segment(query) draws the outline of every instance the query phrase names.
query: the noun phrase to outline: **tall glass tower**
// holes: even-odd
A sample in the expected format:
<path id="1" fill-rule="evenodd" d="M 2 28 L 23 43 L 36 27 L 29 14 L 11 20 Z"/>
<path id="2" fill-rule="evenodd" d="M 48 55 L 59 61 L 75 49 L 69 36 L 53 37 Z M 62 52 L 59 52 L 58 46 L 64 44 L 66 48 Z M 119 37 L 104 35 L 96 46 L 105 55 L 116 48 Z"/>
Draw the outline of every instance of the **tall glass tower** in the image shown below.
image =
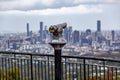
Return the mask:
<path id="1" fill-rule="evenodd" d="M 40 41 L 44 40 L 43 39 L 43 22 L 40 22 Z"/>
<path id="2" fill-rule="evenodd" d="M 97 20 L 97 32 L 101 32 L 101 21 L 99 20 Z"/>
<path id="3" fill-rule="evenodd" d="M 28 33 L 30 33 L 29 30 L 29 23 L 27 23 L 27 36 L 31 35 Z"/>

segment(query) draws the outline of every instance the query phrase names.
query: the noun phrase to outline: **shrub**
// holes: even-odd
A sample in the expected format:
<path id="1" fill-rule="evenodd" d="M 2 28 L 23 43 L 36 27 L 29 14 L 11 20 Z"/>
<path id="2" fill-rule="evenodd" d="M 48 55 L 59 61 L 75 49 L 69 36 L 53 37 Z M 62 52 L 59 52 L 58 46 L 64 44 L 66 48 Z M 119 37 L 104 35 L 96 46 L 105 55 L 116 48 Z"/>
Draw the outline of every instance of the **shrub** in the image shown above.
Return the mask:
<path id="1" fill-rule="evenodd" d="M 5 79 L 10 80 L 20 80 L 20 73 L 18 68 L 16 67 L 17 68 L 13 68 L 9 69 L 5 74 L 0 68 L 0 80 L 7 80 Z"/>

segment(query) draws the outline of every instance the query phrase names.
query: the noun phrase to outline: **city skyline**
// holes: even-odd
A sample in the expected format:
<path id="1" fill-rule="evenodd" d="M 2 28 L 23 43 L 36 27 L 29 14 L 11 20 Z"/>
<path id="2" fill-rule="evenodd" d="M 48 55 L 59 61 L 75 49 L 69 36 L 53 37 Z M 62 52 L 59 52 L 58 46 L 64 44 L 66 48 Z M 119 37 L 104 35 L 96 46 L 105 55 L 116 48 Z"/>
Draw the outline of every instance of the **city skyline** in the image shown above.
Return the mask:
<path id="1" fill-rule="evenodd" d="M 35 31 L 39 31 L 39 22 L 42 21 L 44 22 L 43 26 L 48 26 L 65 22 L 69 23 L 68 24 L 68 26 L 72 26 L 74 30 L 86 31 L 84 30 L 89 29 L 96 31 L 97 29 L 97 20 L 101 20 L 101 31 L 104 30 L 120 30 L 120 8 L 120 1 L 116 0 L 98 0 L 100 1 L 92 0 L 69 0 L 69 2 L 66 0 L 65 1 L 61 0 L 56 1 L 54 0 L 50 0 L 48 4 L 47 0 L 40 0 L 42 1 L 34 0 L 27 1 L 21 0 L 20 1 L 14 0 L 4 0 L 6 1 L 0 0 L 0 32 L 26 32 L 26 24 L 29 23 L 30 30 Z M 8 4 L 9 4 L 9 6 L 5 6 Z"/>

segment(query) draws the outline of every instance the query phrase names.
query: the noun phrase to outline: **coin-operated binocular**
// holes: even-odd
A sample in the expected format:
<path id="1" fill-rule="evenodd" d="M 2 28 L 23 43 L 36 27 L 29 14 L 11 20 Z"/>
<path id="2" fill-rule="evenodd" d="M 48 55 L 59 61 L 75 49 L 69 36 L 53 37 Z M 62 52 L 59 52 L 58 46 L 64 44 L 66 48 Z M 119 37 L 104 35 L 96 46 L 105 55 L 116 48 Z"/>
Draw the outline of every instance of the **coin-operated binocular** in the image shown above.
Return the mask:
<path id="1" fill-rule="evenodd" d="M 62 64 L 61 61 L 62 61 L 61 57 L 62 53 L 62 49 L 65 44 L 66 44 L 66 40 L 64 39 L 62 35 L 63 31 L 63 30 L 67 25 L 67 23 L 61 23 L 63 24 L 51 25 L 49 28 L 50 33 L 52 33 L 52 38 L 49 42 L 50 45 L 54 48 L 55 62 L 55 80 L 62 80 L 62 74 L 61 70 L 62 72 L 62 66 L 61 68 Z"/>
<path id="2" fill-rule="evenodd" d="M 54 43 L 66 43 L 66 41 L 63 37 L 62 35 L 64 27 L 65 29 L 67 25 L 67 23 L 61 23 L 63 24 L 51 25 L 49 28 L 50 33 L 54 34 L 52 36 L 52 40 L 49 42 Z"/>

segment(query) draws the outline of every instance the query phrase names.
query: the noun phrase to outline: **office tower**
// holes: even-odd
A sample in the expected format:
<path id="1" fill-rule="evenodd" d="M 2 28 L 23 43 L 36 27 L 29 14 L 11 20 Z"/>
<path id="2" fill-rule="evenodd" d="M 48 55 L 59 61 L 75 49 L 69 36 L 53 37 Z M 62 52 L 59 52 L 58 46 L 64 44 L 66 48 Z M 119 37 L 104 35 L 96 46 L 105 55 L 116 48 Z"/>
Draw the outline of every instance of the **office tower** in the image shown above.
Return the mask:
<path id="1" fill-rule="evenodd" d="M 86 31 L 86 36 L 91 35 L 91 31 L 92 30 L 88 29 Z"/>
<path id="2" fill-rule="evenodd" d="M 81 46 L 91 46 L 92 44 L 92 34 L 90 29 L 87 29 L 86 32 L 81 32 L 81 38 L 80 36 L 81 42 Z"/>
<path id="3" fill-rule="evenodd" d="M 15 49 L 17 49 L 17 44 L 15 43 L 13 43 L 13 49 L 17 50 Z"/>
<path id="4" fill-rule="evenodd" d="M 81 42 L 81 46 L 84 46 L 89 45 L 88 40 L 86 37 L 86 32 L 81 32 L 81 38 L 80 36 Z"/>
<path id="5" fill-rule="evenodd" d="M 79 43 L 79 39 L 80 41 L 79 36 L 80 36 L 79 31 L 75 30 L 73 33 L 73 43 L 76 43 L 74 44 Z"/>
<path id="6" fill-rule="evenodd" d="M 43 22 L 40 22 L 40 31 L 44 30 L 43 29 Z"/>
<path id="7" fill-rule="evenodd" d="M 92 36 L 92 41 L 96 41 L 96 32 L 92 32 L 91 34 Z"/>
<path id="8" fill-rule="evenodd" d="M 65 28 L 63 33 L 65 34 L 63 34 L 64 38 L 68 41 L 66 42 L 70 44 L 73 42 L 72 35 L 72 26 L 68 27 Z"/>
<path id="9" fill-rule="evenodd" d="M 92 43 L 92 38 L 91 31 L 92 30 L 88 29 L 86 31 L 86 38 L 88 42 L 88 46 L 89 44 L 91 47 Z"/>
<path id="10" fill-rule="evenodd" d="M 67 43 L 69 39 L 68 36 L 69 32 L 68 31 L 68 27 L 65 28 L 63 33 L 65 33 L 63 35 L 64 37 L 67 41 Z"/>
<path id="11" fill-rule="evenodd" d="M 47 26 L 45 26 L 44 30 L 47 30 Z"/>
<path id="12" fill-rule="evenodd" d="M 43 39 L 43 22 L 40 22 L 40 43 Z"/>
<path id="13" fill-rule="evenodd" d="M 29 23 L 27 23 L 27 36 L 31 35 L 29 33 Z"/>
<path id="14" fill-rule="evenodd" d="M 48 33 L 47 32 L 47 26 L 45 26 L 43 32 L 43 40 L 45 41 L 47 37 Z"/>
<path id="15" fill-rule="evenodd" d="M 11 41 L 7 40 L 8 46 L 8 50 L 10 47 L 10 42 Z"/>
<path id="16" fill-rule="evenodd" d="M 112 33 L 112 41 L 116 40 L 115 39 L 115 31 L 113 29 L 111 33 Z"/>
<path id="17" fill-rule="evenodd" d="M 110 40 L 106 40 L 106 45 L 109 46 L 110 46 L 111 42 Z"/>
<path id="18" fill-rule="evenodd" d="M 29 34 L 29 36 L 32 36 L 33 35 L 33 31 L 30 31 Z"/>
<path id="19" fill-rule="evenodd" d="M 99 19 L 97 22 L 97 32 L 101 32 L 101 21 Z"/>
<path id="20" fill-rule="evenodd" d="M 69 26 L 69 27 L 68 31 L 69 29 L 68 34 L 68 39 L 69 43 L 73 43 L 73 39 L 72 32 L 72 26 Z"/>

